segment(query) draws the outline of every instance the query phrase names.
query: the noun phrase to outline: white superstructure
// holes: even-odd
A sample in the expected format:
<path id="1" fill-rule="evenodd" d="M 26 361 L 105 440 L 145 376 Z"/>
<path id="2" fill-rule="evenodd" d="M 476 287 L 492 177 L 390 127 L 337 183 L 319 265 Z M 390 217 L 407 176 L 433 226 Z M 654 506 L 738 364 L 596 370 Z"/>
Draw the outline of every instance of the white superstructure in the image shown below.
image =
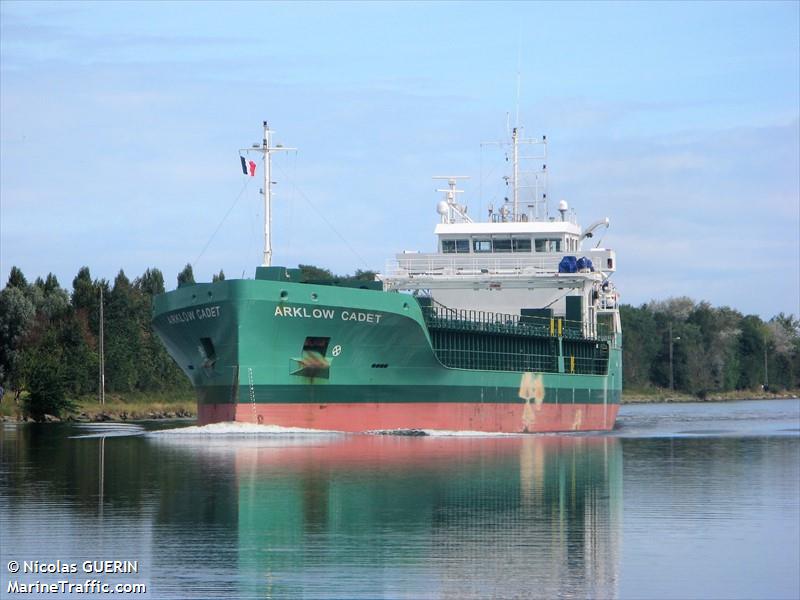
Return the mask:
<path id="1" fill-rule="evenodd" d="M 487 221 L 477 222 L 467 215 L 466 207 L 458 203 L 458 182 L 463 176 L 436 177 L 447 180 L 448 187 L 438 191 L 445 194 L 436 207 L 441 220 L 434 229 L 438 246 L 433 253 L 404 252 L 388 263 L 384 274 L 380 276 L 386 290 L 407 291 L 430 296 L 438 303 L 454 310 L 475 310 L 512 315 L 529 314 L 533 310 L 551 310 L 554 317 L 576 318 L 579 305 L 581 326 L 587 336 L 595 333 L 599 314 L 604 314 L 612 331 L 620 332 L 617 305 L 617 294 L 609 279 L 616 269 L 616 255 L 612 249 L 588 246 L 597 229 L 609 225 L 609 218 L 596 221 L 584 229 L 577 223 L 576 215 L 563 200 L 559 203 L 558 216 L 548 216 L 546 190 L 533 186 L 532 198 L 526 203 L 520 194 L 519 145 L 532 141 L 519 139 L 516 127 L 512 133 L 513 175 L 505 179 L 511 184 L 513 195 L 496 211 L 490 206 Z M 578 268 L 573 271 L 562 263 L 566 256 L 578 259 Z M 580 296 L 582 301 L 570 301 L 571 309 L 567 307 L 569 296 Z"/>

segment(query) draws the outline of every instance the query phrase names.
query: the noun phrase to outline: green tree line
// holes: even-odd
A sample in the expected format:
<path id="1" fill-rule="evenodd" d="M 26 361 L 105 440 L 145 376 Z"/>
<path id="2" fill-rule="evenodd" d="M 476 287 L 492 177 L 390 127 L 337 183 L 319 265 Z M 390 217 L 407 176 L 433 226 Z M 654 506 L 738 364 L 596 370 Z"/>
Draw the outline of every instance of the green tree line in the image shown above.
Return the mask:
<path id="1" fill-rule="evenodd" d="M 800 388 L 800 321 L 792 315 L 779 314 L 766 322 L 756 315 L 745 315 L 728 307 L 713 307 L 707 302 L 696 302 L 686 296 L 648 303 L 638 307 L 621 305 L 620 309 L 623 332 L 623 381 L 626 389 L 645 390 L 653 388 L 673 389 L 704 398 L 705 394 L 737 390 L 755 390 L 765 386 L 774 391 Z"/>
<path id="2" fill-rule="evenodd" d="M 39 419 L 46 414 L 56 415 L 72 407 L 75 399 L 90 394 L 97 394 L 99 389 L 99 340 L 101 295 L 103 304 L 105 373 L 106 390 L 110 392 L 150 392 L 189 389 L 188 381 L 166 352 L 150 326 L 152 297 L 165 291 L 163 274 L 157 269 L 149 269 L 131 282 L 121 269 L 111 285 L 106 279 L 93 279 L 88 267 L 82 267 L 73 280 L 71 293 L 63 288 L 53 274 L 29 283 L 19 268 L 12 267 L 8 281 L 0 293 L 0 386 L 18 402 L 22 399 L 22 407 L 29 416 Z"/>
<path id="3" fill-rule="evenodd" d="M 189 391 L 189 382 L 168 355 L 150 326 L 153 296 L 165 292 L 164 275 L 154 267 L 131 281 L 121 270 L 112 282 L 92 278 L 88 267 L 82 267 L 73 280 L 71 292 L 63 288 L 53 274 L 30 283 L 19 269 L 13 266 L 7 283 L 0 293 L 0 384 L 34 419 L 68 410 L 76 398 L 98 393 L 100 302 L 103 297 L 106 389 L 110 393 Z M 668 389 L 671 383 L 675 390 L 700 396 L 716 392 L 757 389 L 766 384 L 773 390 L 800 389 L 800 320 L 780 313 L 768 321 L 725 307 L 718 308 L 683 297 L 638 306 L 622 305 L 624 386 L 629 390 Z M 353 276 L 336 276 L 328 270 L 309 265 L 299 265 L 304 281 L 372 281 L 375 272 L 358 270 Z M 190 264 L 177 275 L 178 286 L 195 283 Z M 212 280 L 225 280 L 222 270 Z"/>

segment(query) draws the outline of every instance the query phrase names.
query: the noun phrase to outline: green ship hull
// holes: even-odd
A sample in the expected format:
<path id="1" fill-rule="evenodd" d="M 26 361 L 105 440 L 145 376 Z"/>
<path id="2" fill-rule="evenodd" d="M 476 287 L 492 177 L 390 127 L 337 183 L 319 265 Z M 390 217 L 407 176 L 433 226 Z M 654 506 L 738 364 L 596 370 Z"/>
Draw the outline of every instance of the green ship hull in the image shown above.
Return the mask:
<path id="1" fill-rule="evenodd" d="M 519 323 L 436 322 L 414 296 L 400 293 L 298 282 L 286 268 L 259 268 L 256 280 L 230 280 L 183 287 L 155 298 L 152 324 L 169 352 L 197 390 L 199 422 L 238 421 L 339 431 L 422 429 L 515 432 L 606 430 L 613 427 L 622 391 L 620 334 L 603 339 L 578 339 L 560 326 L 538 331 Z"/>

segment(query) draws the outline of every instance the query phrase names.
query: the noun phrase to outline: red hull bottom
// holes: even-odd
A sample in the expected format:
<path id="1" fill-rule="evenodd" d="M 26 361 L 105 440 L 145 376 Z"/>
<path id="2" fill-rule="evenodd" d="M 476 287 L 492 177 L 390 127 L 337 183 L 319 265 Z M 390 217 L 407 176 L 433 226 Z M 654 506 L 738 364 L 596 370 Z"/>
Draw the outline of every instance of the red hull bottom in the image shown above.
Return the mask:
<path id="1" fill-rule="evenodd" d="M 378 430 L 415 429 L 520 433 L 531 432 L 596 431 L 613 429 L 619 404 L 548 404 L 536 405 L 514 404 L 438 403 L 363 403 L 311 404 L 241 404 L 202 404 L 198 406 L 198 423 L 202 425 L 219 422 L 233 421 L 290 427 L 351 432 Z"/>

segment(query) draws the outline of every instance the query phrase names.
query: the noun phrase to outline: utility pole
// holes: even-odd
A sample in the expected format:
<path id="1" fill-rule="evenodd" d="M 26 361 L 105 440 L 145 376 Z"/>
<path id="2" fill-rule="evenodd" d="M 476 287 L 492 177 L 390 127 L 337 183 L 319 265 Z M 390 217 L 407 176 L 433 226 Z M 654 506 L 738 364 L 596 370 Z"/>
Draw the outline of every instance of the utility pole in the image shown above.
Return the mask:
<path id="1" fill-rule="evenodd" d="M 99 326 L 99 403 L 103 406 L 105 403 L 105 388 L 104 365 L 104 318 L 103 295 L 103 288 L 101 282 L 100 289 Z"/>
<path id="2" fill-rule="evenodd" d="M 670 376 L 670 390 L 674 392 L 674 373 L 673 350 L 673 345 L 674 341 L 679 341 L 681 337 L 673 337 L 673 326 L 670 321 L 669 328 L 669 354 Z"/>
<path id="3" fill-rule="evenodd" d="M 674 380 L 673 357 L 673 337 L 672 322 L 669 325 L 669 353 L 670 375 L 670 390 L 674 392 Z"/>
<path id="4" fill-rule="evenodd" d="M 768 391 L 767 390 L 769 386 L 768 371 L 768 366 L 767 343 L 767 337 L 765 333 L 763 338 L 764 344 L 763 343 L 764 348 L 764 391 Z"/>

